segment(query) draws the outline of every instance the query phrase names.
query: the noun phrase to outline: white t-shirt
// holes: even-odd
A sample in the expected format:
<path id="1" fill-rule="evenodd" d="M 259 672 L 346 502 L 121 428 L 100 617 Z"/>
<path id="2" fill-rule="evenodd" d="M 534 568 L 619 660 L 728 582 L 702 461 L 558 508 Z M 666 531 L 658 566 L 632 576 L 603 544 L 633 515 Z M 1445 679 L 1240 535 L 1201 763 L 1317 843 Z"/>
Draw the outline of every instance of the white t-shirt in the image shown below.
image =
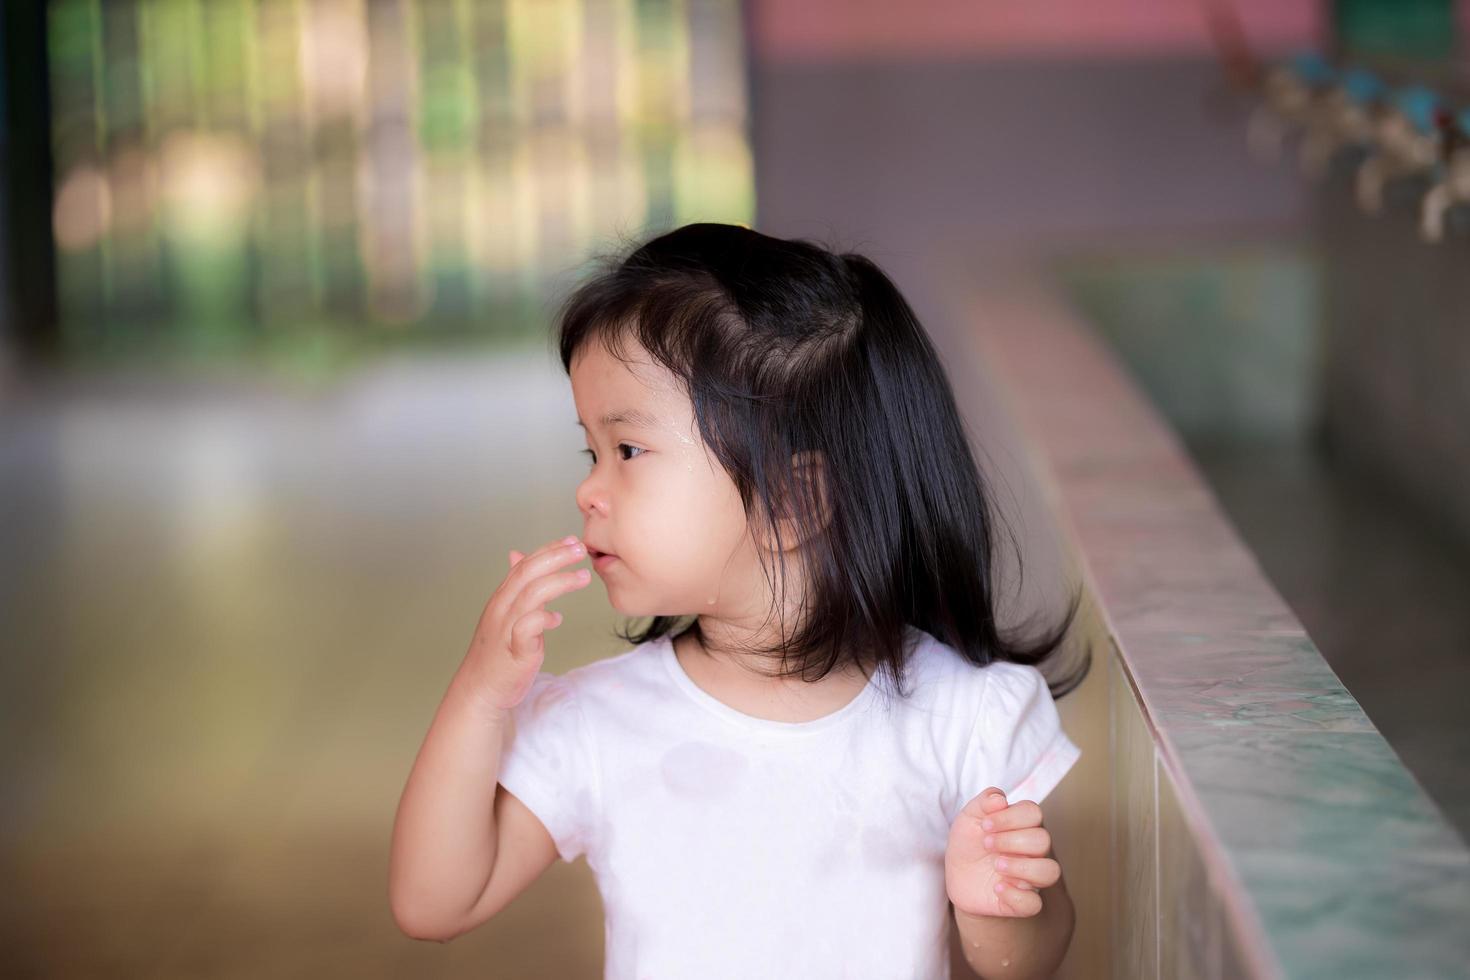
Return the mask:
<path id="1" fill-rule="evenodd" d="M 540 818 L 565 861 L 586 854 L 605 906 L 605 980 L 948 979 L 949 910 L 943 863 L 950 826 L 965 803 L 993 784 L 1011 800 L 1042 800 L 1079 758 L 1080 750 L 1065 736 L 1045 680 L 1037 668 L 1000 661 L 979 669 L 925 631 L 910 628 L 915 647 L 905 677 L 909 699 L 893 696 L 886 673 L 877 673 L 860 695 L 836 712 L 803 724 L 764 720 L 734 710 L 697 686 L 680 665 L 667 637 L 556 676 L 542 671 L 515 712 L 514 734 L 502 757 L 500 782 Z"/>

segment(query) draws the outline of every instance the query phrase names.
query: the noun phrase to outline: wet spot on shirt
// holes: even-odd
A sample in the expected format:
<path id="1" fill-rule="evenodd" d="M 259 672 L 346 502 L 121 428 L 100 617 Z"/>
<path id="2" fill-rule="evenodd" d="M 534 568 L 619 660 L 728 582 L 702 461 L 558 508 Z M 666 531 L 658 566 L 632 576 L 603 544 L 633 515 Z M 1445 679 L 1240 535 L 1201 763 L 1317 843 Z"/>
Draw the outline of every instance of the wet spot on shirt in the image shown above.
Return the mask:
<path id="1" fill-rule="evenodd" d="M 812 858 L 812 873 L 819 877 L 830 877 L 838 874 L 851 865 L 855 855 L 855 841 L 857 834 L 857 825 L 852 819 L 838 815 L 833 820 L 830 836 L 822 846 L 820 851 Z"/>
<path id="2" fill-rule="evenodd" d="M 726 795 L 740 782 L 749 766 L 749 760 L 734 750 L 704 742 L 690 741 L 679 744 L 664 754 L 660 767 L 663 781 L 671 793 L 700 798 L 711 798 Z"/>
<path id="3" fill-rule="evenodd" d="M 871 866 L 880 868 L 901 867 L 913 864 L 915 854 L 912 845 L 904 843 L 886 828 L 879 826 L 867 826 L 862 833 L 862 857 Z"/>

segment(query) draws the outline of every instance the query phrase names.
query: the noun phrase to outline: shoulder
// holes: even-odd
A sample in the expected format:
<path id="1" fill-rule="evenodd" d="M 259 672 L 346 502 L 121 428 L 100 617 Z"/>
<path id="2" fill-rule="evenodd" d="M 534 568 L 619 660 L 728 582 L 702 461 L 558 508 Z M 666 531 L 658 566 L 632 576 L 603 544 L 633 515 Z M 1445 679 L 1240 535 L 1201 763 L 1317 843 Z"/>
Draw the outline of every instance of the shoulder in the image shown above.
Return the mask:
<path id="1" fill-rule="evenodd" d="M 666 670 L 660 661 L 661 641 L 654 640 L 636 645 L 618 654 L 575 667 L 555 676 L 551 683 L 577 702 L 583 711 L 590 712 L 602 707 L 626 705 L 645 694 L 651 694 Z"/>
<path id="2" fill-rule="evenodd" d="M 948 721 L 972 719 L 978 714 L 982 699 L 985 681 L 984 671 L 967 660 L 958 650 L 918 627 L 909 627 L 913 643 L 904 664 L 905 705 L 911 712 Z"/>
<path id="3" fill-rule="evenodd" d="M 939 694 L 979 699 L 991 681 L 998 677 L 1004 682 L 1014 682 L 1007 669 L 1017 665 L 1001 662 L 978 665 L 969 660 L 956 648 L 921 629 L 910 627 L 916 640 L 906 664 L 906 670 L 916 692 L 922 689 L 929 689 Z"/>
<path id="4" fill-rule="evenodd" d="M 906 660 L 906 670 L 916 684 L 938 685 L 952 681 L 965 670 L 973 668 L 956 649 L 924 630 L 910 625 L 907 629 L 913 645 Z"/>
<path id="5" fill-rule="evenodd" d="M 660 649 L 665 640 L 657 639 L 636 645 L 612 656 L 601 658 L 568 670 L 562 676 L 570 683 L 584 689 L 592 689 L 621 682 L 648 672 L 658 665 Z"/>
<path id="6" fill-rule="evenodd" d="M 983 667 L 987 679 L 978 724 L 980 730 L 991 742 L 1013 746 L 1012 750 L 1029 745 L 1039 749 L 1051 744 L 1061 733 L 1060 715 L 1045 675 L 1035 666 L 1001 661 Z"/>
<path id="7" fill-rule="evenodd" d="M 1026 703 L 1044 695 L 1050 701 L 1050 691 L 1045 676 L 1034 666 L 1005 661 L 997 661 L 980 668 L 985 677 L 987 707 L 995 708 L 1013 708 L 1024 707 Z"/>
<path id="8" fill-rule="evenodd" d="M 1045 677 L 1037 667 L 1006 661 L 996 661 L 983 665 L 974 664 L 953 647 L 922 630 L 917 630 L 919 640 L 909 660 L 909 682 L 915 697 L 929 700 L 936 706 L 977 718 L 983 714 L 993 717 L 1018 716 L 1025 713 L 1040 697 L 1050 701 L 1050 691 Z"/>

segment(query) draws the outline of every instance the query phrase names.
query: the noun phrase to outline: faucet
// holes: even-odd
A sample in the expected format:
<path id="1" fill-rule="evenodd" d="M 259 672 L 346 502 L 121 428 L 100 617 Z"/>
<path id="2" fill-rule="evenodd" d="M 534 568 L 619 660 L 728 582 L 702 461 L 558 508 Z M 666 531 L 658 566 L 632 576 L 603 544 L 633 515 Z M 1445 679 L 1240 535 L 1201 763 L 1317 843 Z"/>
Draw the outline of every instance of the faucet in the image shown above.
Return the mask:
<path id="1" fill-rule="evenodd" d="M 1439 178 L 1429 190 L 1421 205 L 1420 232 L 1425 241 L 1436 243 L 1443 241 L 1446 212 L 1454 206 L 1470 202 L 1470 110 L 1465 110 L 1453 117 L 1442 120 L 1443 138 L 1443 166 Z"/>
<path id="2" fill-rule="evenodd" d="M 1338 81 L 1316 100 L 1315 107 L 1307 116 L 1306 130 L 1301 142 L 1299 162 L 1303 173 L 1312 178 L 1324 178 L 1335 154 L 1345 146 L 1367 152 L 1372 142 L 1376 121 L 1383 110 L 1383 96 L 1388 92 L 1383 83 L 1369 71 L 1353 68 L 1343 73 Z"/>
<path id="3" fill-rule="evenodd" d="M 1410 86 L 1393 92 L 1387 110 L 1377 115 L 1374 125 L 1376 147 L 1359 167 L 1355 181 L 1356 198 L 1361 208 L 1372 215 L 1382 210 L 1384 185 L 1390 180 L 1409 177 L 1437 177 L 1440 166 L 1442 135 L 1436 118 L 1440 110 L 1439 96 L 1423 86 Z"/>
<path id="4" fill-rule="evenodd" d="M 1249 148 L 1257 158 L 1274 163 L 1279 159 L 1285 139 L 1290 129 L 1307 123 L 1311 117 L 1318 93 L 1334 81 L 1335 71 L 1316 54 L 1306 53 L 1298 55 L 1285 64 L 1274 65 L 1266 71 L 1263 81 L 1264 101 L 1253 110 L 1247 124 L 1247 139 Z"/>

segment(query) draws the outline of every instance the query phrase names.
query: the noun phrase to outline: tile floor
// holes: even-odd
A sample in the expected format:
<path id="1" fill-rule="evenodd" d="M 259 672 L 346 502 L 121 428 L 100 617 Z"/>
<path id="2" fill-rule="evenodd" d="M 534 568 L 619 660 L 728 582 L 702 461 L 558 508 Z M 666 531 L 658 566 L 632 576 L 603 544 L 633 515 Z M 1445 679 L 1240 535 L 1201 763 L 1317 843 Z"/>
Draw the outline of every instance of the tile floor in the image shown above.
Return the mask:
<path id="1" fill-rule="evenodd" d="M 583 465 L 569 388 L 548 356 L 387 361 L 334 391 L 295 392 L 252 382 L 204 386 L 103 377 L 33 385 L 0 408 L 0 497 L 8 544 L 0 555 L 0 614 L 7 652 L 0 660 L 0 874 L 0 976 L 214 976 L 597 977 L 601 973 L 602 913 L 586 863 L 556 866 L 504 916 L 452 944 L 414 943 L 393 926 L 386 898 L 388 842 L 398 795 L 431 716 L 513 546 L 524 551 L 582 527 L 570 492 Z M 614 651 L 613 621 L 602 597 L 582 593 L 559 604 L 569 619 L 547 655 L 553 672 Z"/>

